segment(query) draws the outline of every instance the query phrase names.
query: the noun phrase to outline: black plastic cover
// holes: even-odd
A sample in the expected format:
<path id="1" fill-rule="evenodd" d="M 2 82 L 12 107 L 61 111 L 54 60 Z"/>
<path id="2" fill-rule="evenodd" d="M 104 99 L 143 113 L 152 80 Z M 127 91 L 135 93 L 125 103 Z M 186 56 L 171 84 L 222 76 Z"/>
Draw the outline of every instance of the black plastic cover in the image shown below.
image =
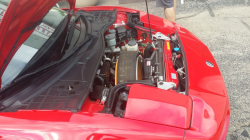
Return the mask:
<path id="1" fill-rule="evenodd" d="M 143 24 L 140 20 L 139 21 L 140 17 L 139 13 L 128 13 L 127 11 L 126 15 L 127 13 L 127 24 L 128 26 L 136 29 L 139 30 L 146 32 L 148 32 L 149 34 L 150 30 L 150 29 L 145 27 L 144 26 L 144 22 Z M 152 29 L 151 30 L 151 31 L 155 31 L 157 30 Z"/>
<path id="2" fill-rule="evenodd" d="M 116 28 L 116 29 L 118 33 L 119 34 L 126 33 L 127 28 L 126 30 L 125 26 L 120 26 Z"/>
<path id="3" fill-rule="evenodd" d="M 126 30 L 125 26 L 120 26 L 116 28 L 117 34 L 120 40 L 126 40 L 127 38 L 127 28 Z"/>
<path id="4" fill-rule="evenodd" d="M 104 62 L 100 72 L 100 76 L 104 79 L 104 83 L 107 84 L 109 82 L 110 74 L 110 62 L 106 62 L 108 61 Z"/>
<path id="5" fill-rule="evenodd" d="M 94 85 L 93 88 L 93 93 L 92 91 L 89 95 L 90 99 L 95 100 L 97 99 L 101 100 L 102 99 L 102 95 L 105 90 L 109 90 L 109 89 L 103 86 L 98 85 Z"/>
<path id="6" fill-rule="evenodd" d="M 128 93 L 126 92 L 122 92 L 119 96 L 116 106 L 114 114 L 114 116 L 122 118 L 124 117 L 124 114 L 125 110 L 128 97 Z"/>

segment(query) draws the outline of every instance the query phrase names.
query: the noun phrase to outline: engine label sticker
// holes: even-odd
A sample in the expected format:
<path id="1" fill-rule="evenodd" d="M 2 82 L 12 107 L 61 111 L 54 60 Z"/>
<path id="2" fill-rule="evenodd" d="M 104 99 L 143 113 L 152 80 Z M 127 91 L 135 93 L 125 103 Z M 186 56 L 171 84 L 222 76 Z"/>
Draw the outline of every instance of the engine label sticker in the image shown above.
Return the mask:
<path id="1" fill-rule="evenodd" d="M 167 49 L 170 50 L 170 44 L 171 43 L 167 42 Z"/>
<path id="2" fill-rule="evenodd" d="M 177 77 L 175 73 L 171 73 L 171 78 L 173 79 L 177 79 Z"/>
<path id="3" fill-rule="evenodd" d="M 149 66 L 151 66 L 151 61 L 147 61 L 146 65 Z"/>

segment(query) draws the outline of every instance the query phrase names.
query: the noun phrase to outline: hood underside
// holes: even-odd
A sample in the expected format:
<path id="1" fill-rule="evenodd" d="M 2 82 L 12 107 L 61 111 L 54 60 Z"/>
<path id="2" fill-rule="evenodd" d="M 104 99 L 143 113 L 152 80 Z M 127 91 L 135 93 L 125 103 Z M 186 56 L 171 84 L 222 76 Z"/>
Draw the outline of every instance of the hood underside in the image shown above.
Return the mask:
<path id="1" fill-rule="evenodd" d="M 52 7 L 61 0 L 31 0 L 33 1 L 27 0 L 19 0 L 18 2 L 16 1 L 11 1 L 8 6 L 2 19 L 0 25 L 0 30 L 1 34 L 0 39 L 0 75 L 2 76 L 3 73 L 7 65 L 19 47 L 30 35 L 34 30 L 36 26 L 40 23 L 41 19 L 45 16 Z M 70 6 L 71 7 L 69 8 L 74 10 L 75 0 L 67 0 Z"/>

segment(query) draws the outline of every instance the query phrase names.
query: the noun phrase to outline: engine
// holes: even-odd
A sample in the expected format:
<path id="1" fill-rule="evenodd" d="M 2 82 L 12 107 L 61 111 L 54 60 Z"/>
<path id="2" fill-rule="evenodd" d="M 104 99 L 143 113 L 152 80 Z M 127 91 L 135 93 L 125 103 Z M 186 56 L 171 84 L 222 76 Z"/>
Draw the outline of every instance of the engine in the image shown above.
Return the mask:
<path id="1" fill-rule="evenodd" d="M 183 55 L 182 51 L 175 34 L 169 35 L 165 35 L 152 29 L 154 31 L 151 35 L 149 28 L 144 27 L 144 23 L 139 20 L 139 14 L 127 13 L 127 18 L 126 25 L 124 21 L 120 24 L 116 23 L 108 28 L 104 36 L 106 46 L 104 55 L 97 72 L 92 91 L 89 96 L 91 100 L 97 100 L 106 105 L 103 112 L 108 113 L 113 113 L 117 117 L 123 117 L 129 92 L 129 85 L 136 83 L 152 86 L 165 90 L 171 90 L 176 91 L 176 94 L 185 94 L 185 69 Z"/>

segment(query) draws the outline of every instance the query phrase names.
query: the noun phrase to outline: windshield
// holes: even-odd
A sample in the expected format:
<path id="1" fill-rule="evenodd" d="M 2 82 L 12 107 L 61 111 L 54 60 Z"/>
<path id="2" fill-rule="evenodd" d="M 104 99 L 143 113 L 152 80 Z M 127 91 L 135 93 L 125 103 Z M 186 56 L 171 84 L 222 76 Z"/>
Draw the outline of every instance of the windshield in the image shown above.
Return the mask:
<path id="1" fill-rule="evenodd" d="M 10 1 L 11 0 L 0 0 L 0 22 L 1 24 L 1 20 L 6 10 L 8 5 L 9 5 Z"/>
<path id="2" fill-rule="evenodd" d="M 62 48 L 67 49 L 74 45 L 72 42 L 69 46 L 64 46 L 64 41 L 67 34 L 68 29 L 69 25 L 69 13 L 54 7 L 47 14 L 42 20 L 42 22 L 37 26 L 33 32 L 29 37 L 19 48 L 11 60 L 4 72 L 2 78 L 1 88 L 5 87 L 8 84 L 13 81 L 17 77 L 35 69 L 48 63 L 61 59 L 65 53 L 65 50 L 62 50 Z M 74 34 L 75 38 L 80 35 L 80 31 L 76 28 L 77 29 Z M 76 41 L 73 37 L 72 41 Z M 72 20 L 75 18 L 73 17 L 70 19 Z M 78 27 L 79 29 L 79 24 Z"/>

